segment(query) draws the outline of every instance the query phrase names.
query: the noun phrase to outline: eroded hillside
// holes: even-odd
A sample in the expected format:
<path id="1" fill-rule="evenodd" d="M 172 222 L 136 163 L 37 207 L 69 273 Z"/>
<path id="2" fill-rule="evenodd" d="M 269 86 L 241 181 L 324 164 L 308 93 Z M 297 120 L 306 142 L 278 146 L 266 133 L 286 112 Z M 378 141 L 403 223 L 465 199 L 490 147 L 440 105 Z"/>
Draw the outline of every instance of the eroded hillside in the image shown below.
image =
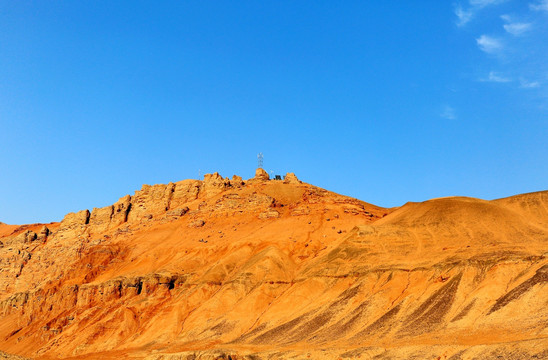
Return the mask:
<path id="1" fill-rule="evenodd" d="M 66 358 L 226 359 L 345 358 L 431 358 L 460 359 L 497 357 L 512 358 L 548 357 L 548 286 L 548 192 L 533 193 L 492 201 L 458 197 L 410 203 L 396 209 L 385 209 L 303 183 L 290 173 L 284 181 L 270 180 L 265 172 L 258 170 L 255 178 L 245 181 L 238 177 L 224 179 L 217 174 L 207 175 L 203 181 L 187 180 L 172 184 L 145 186 L 133 196 L 125 196 L 112 206 L 67 215 L 61 223 L 20 226 L 0 225 L 0 350 L 23 356 L 43 359 Z"/>

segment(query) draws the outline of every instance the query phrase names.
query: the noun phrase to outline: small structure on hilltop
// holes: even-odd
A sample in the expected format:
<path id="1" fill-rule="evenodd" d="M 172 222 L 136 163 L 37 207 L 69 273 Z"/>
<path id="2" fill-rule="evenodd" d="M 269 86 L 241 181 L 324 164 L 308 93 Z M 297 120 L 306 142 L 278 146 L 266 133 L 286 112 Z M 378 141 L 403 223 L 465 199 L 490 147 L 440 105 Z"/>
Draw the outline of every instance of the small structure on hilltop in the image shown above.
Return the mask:
<path id="1" fill-rule="evenodd" d="M 257 155 L 258 161 L 258 168 L 263 168 L 263 161 L 264 157 L 262 152 L 261 152 Z"/>
<path id="2" fill-rule="evenodd" d="M 282 175 L 275 175 L 269 176 L 268 172 L 263 169 L 264 156 L 261 151 L 257 156 L 258 163 L 258 167 L 253 178 L 249 179 L 252 183 L 258 181 L 264 181 L 275 180 L 279 181 L 283 180 L 283 184 L 298 184 L 303 183 L 295 175 L 294 173 L 287 173 L 282 180 Z M 273 171 L 270 172 L 273 173 Z"/>
<path id="3" fill-rule="evenodd" d="M 247 181 L 249 183 L 266 182 L 264 181 L 275 180 L 282 181 L 282 175 L 276 175 L 271 179 L 268 173 L 262 168 L 257 168 L 255 174 L 255 176 Z M 302 182 L 296 177 L 294 173 L 287 173 L 283 178 L 283 184 L 301 184 Z"/>

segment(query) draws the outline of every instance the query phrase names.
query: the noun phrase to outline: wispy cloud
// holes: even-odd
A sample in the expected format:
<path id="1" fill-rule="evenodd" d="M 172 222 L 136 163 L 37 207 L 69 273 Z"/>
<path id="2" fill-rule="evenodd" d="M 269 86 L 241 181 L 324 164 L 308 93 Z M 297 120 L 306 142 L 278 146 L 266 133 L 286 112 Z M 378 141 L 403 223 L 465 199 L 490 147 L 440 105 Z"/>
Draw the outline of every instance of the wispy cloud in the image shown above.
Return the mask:
<path id="1" fill-rule="evenodd" d="M 505 83 L 513 81 L 510 78 L 500 75 L 493 71 L 491 71 L 490 73 L 489 71 L 488 77 L 480 80 L 480 81 L 489 82 Z"/>
<path id="2" fill-rule="evenodd" d="M 548 0 L 541 0 L 540 2 L 534 3 L 529 4 L 529 6 L 532 10 L 539 11 L 548 11 Z"/>
<path id="3" fill-rule="evenodd" d="M 537 81 L 527 81 L 526 79 L 520 78 L 520 87 L 523 88 L 536 88 L 540 87 L 540 83 Z"/>
<path id="4" fill-rule="evenodd" d="M 440 115 L 443 118 L 451 120 L 455 120 L 457 118 L 455 109 L 452 107 L 448 105 L 445 105 Z"/>
<path id="5" fill-rule="evenodd" d="M 548 0 L 528 0 L 519 6 L 506 7 L 496 6 L 506 0 L 458 0 L 453 9 L 458 27 L 462 26 L 472 21 L 477 22 L 479 26 L 468 30 L 483 29 L 471 36 L 469 31 L 465 32 L 481 51 L 487 55 L 477 62 L 476 70 L 481 76 L 475 78 L 476 81 L 495 84 L 506 89 L 520 89 L 535 96 L 535 101 L 542 97 L 548 110 L 548 62 L 544 59 L 548 49 L 548 27 L 545 22 L 548 14 Z M 500 20 L 495 22 L 497 15 Z"/>
<path id="6" fill-rule="evenodd" d="M 514 22 L 516 23 L 512 23 L 504 24 L 503 26 L 506 31 L 511 34 L 515 36 L 518 36 L 523 34 L 531 29 L 531 23 L 520 23 Z"/>
<path id="7" fill-rule="evenodd" d="M 485 52 L 490 54 L 494 54 L 499 52 L 503 50 L 503 45 L 500 40 L 494 38 L 487 35 L 481 35 L 480 37 L 476 39 L 477 44 L 480 49 Z"/>
<path id="8" fill-rule="evenodd" d="M 463 6 L 457 5 L 455 8 L 455 14 L 458 18 L 457 23 L 458 26 L 463 26 L 467 24 L 472 18 L 474 13 L 470 10 L 466 10 L 461 7 Z"/>
<path id="9" fill-rule="evenodd" d="M 461 4 L 457 4 L 454 9 L 454 12 L 457 17 L 456 25 L 460 27 L 465 25 L 473 19 L 477 12 L 486 7 L 493 5 L 497 5 L 508 0 L 469 0 L 469 6 L 465 9 Z"/>

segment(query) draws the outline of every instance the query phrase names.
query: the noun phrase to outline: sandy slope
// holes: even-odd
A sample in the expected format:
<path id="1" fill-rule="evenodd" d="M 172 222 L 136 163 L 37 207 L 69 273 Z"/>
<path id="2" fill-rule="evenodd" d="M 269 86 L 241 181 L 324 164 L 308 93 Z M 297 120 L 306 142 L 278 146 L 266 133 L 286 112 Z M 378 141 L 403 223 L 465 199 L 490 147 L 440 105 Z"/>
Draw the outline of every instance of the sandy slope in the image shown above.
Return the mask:
<path id="1" fill-rule="evenodd" d="M 456 197 L 407 204 L 397 209 L 385 209 L 305 184 L 255 179 L 241 186 L 221 182 L 177 183 L 167 191 L 161 186 L 132 196 L 125 221 L 112 226 L 115 214 L 110 209 L 107 228 L 100 209 L 94 210 L 83 225 L 67 220 L 60 224 L 51 224 L 52 232 L 44 241 L 23 241 L 23 229 L 2 232 L 0 254 L 0 349 L 10 353 L 45 359 L 62 358 L 94 359 L 99 358 L 194 359 L 235 358 L 265 359 L 276 358 L 443 358 L 447 359 L 548 357 L 548 259 L 548 192 L 531 193 L 493 201 Z M 172 194 L 178 194 L 190 211 L 180 216 L 169 215 L 175 198 Z"/>

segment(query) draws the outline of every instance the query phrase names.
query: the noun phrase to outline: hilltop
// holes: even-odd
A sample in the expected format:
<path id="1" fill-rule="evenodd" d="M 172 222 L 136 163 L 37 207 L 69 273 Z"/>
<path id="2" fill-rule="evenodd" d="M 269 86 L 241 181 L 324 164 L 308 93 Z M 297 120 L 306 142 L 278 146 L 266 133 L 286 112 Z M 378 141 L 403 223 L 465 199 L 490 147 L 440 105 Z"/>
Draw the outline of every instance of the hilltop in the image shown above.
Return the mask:
<path id="1" fill-rule="evenodd" d="M 462 197 L 441 198 L 387 209 L 306 184 L 290 173 L 282 180 L 273 180 L 260 168 L 253 179 L 245 180 L 237 176 L 225 178 L 216 173 L 206 175 L 203 180 L 185 180 L 170 184 L 146 185 L 134 194 L 124 196 L 111 206 L 67 214 L 61 222 L 20 226 L 0 224 L 0 350 L 30 358 L 117 359 L 271 359 L 436 358 L 443 359 L 548 357 L 548 296 L 548 192 L 530 193 L 492 201 Z"/>

